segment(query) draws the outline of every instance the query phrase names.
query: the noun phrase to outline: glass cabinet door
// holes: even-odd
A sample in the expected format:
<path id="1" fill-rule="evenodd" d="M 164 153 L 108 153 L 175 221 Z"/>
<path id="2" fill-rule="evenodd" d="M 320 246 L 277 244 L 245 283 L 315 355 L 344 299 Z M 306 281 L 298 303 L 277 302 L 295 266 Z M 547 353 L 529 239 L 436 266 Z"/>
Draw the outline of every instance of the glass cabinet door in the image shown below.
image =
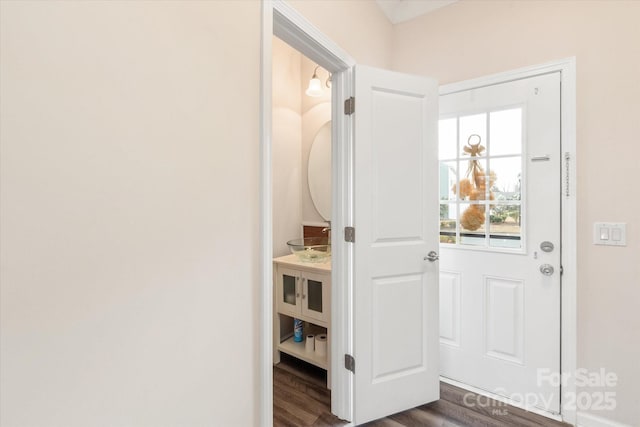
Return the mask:
<path id="1" fill-rule="evenodd" d="M 311 279 L 307 279 L 307 309 L 319 313 L 323 313 L 323 303 L 322 292 L 323 282 Z"/>
<path id="2" fill-rule="evenodd" d="M 279 310 L 292 315 L 298 315 L 301 313 L 300 302 L 300 272 L 279 267 L 281 268 L 278 268 L 277 289 L 276 295 L 278 308 Z"/>
<path id="3" fill-rule="evenodd" d="M 303 315 L 316 320 L 324 322 L 329 322 L 330 310 L 329 304 L 330 298 L 330 276 L 304 272 L 302 279 L 303 283 L 302 288 L 302 311 Z"/>
<path id="4" fill-rule="evenodd" d="M 296 305 L 296 287 L 297 277 L 292 276 L 283 274 L 282 281 L 283 279 L 283 302 L 288 303 L 286 304 Z"/>

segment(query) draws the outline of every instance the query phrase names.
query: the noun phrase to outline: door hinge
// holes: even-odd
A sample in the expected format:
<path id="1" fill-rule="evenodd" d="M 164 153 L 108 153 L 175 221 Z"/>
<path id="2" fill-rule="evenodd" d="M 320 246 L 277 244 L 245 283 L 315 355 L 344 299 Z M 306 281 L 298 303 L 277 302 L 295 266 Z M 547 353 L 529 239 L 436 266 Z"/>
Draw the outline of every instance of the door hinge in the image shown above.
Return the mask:
<path id="1" fill-rule="evenodd" d="M 354 357 L 348 354 L 345 354 L 345 368 L 355 374 L 355 361 Z"/>
<path id="2" fill-rule="evenodd" d="M 355 241 L 355 228 L 353 227 L 345 227 L 344 230 L 344 234 L 345 242 L 350 242 L 354 243 Z"/>
<path id="3" fill-rule="evenodd" d="M 564 271 L 564 269 L 562 265 L 560 267 L 560 275 L 563 275 Z"/>
<path id="4" fill-rule="evenodd" d="M 355 111 L 355 99 L 354 97 L 350 97 L 344 101 L 344 114 L 346 115 L 350 115 L 354 113 Z"/>

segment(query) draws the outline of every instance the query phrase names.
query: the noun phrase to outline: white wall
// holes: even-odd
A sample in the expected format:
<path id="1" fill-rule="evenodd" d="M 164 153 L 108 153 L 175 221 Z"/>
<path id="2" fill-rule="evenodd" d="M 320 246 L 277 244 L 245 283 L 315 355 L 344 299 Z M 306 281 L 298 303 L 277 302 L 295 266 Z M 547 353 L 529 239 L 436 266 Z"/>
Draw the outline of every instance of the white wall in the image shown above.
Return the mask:
<path id="1" fill-rule="evenodd" d="M 393 27 L 376 3 L 370 0 L 342 0 L 338 1 L 316 0 L 288 0 L 287 2 L 301 13 L 315 26 L 354 58 L 360 64 L 386 68 L 391 67 L 391 60 L 393 36 Z"/>
<path id="2" fill-rule="evenodd" d="M 304 96 L 304 92 L 308 86 L 310 79 L 317 64 L 303 56 L 302 59 L 302 91 L 303 95 L 301 100 L 302 118 L 301 138 L 302 144 L 302 179 L 301 183 L 302 187 L 302 219 L 304 224 L 322 224 L 326 222 L 324 218 L 319 214 L 312 200 L 308 183 L 308 171 L 309 155 L 316 135 L 322 126 L 326 123 L 331 120 L 331 89 L 323 85 L 323 91 L 322 96 L 316 97 Z M 324 85 L 328 72 L 321 67 L 318 71 L 318 76 Z"/>
<path id="3" fill-rule="evenodd" d="M 212 1 L 118 2 L 0 1 L 0 227 L 0 370 L 0 426 L 257 426 L 259 299 L 259 151 L 260 5 L 259 1 Z M 361 62 L 385 67 L 390 61 L 391 27 L 373 2 L 347 0 L 339 2 L 304 2 L 296 6 L 334 40 Z"/>
<path id="4" fill-rule="evenodd" d="M 1 341 L 0 426 L 248 426 L 256 423 L 258 257 L 259 159 L 258 117 L 260 10 L 259 2 L 122 2 L 2 1 L 0 25 L 1 255 Z"/>
<path id="5" fill-rule="evenodd" d="M 286 255 L 290 253 L 286 244 L 289 240 L 302 237 L 302 189 L 301 140 L 302 126 L 301 103 L 301 63 L 302 55 L 277 37 L 273 37 L 272 70 L 273 81 L 272 114 L 273 220 L 273 257 Z"/>
<path id="6" fill-rule="evenodd" d="M 401 71 L 432 76 L 444 84 L 573 56 L 577 58 L 578 280 L 578 367 L 596 371 L 603 367 L 619 376 L 616 410 L 595 412 L 600 416 L 633 425 L 640 421 L 640 371 L 638 367 L 640 316 L 637 306 L 640 299 L 640 201 L 637 188 L 640 153 L 640 83 L 640 1 L 496 1 L 462 1 L 394 28 L 393 67 Z M 593 224 L 597 221 L 627 222 L 628 247 L 606 247 L 592 245 Z M 578 390 L 590 394 L 594 389 Z"/>
<path id="7" fill-rule="evenodd" d="M 316 64 L 278 38 L 273 36 L 273 129 L 272 134 L 273 186 L 273 256 L 281 256 L 290 253 L 286 241 L 302 237 L 302 224 L 322 224 L 326 222 L 316 210 L 311 197 L 308 184 L 308 160 L 311 147 L 316 134 L 322 125 L 331 120 L 330 89 L 325 87 L 321 97 L 309 97 L 305 93 Z M 323 82 L 328 75 L 326 70 L 320 68 L 317 73 Z"/>

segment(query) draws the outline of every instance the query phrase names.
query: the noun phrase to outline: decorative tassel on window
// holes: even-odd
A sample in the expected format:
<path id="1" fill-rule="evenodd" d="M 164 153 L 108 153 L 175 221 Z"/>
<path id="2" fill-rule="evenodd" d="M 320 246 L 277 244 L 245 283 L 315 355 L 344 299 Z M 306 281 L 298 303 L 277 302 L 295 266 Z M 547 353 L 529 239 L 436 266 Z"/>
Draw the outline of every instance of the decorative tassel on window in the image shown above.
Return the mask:
<path id="1" fill-rule="evenodd" d="M 469 136 L 466 146 L 463 147 L 463 151 L 467 154 L 471 156 L 465 178 L 459 181 L 459 195 L 460 200 L 468 200 L 472 201 L 487 200 L 494 200 L 494 194 L 491 189 L 496 180 L 496 176 L 493 171 L 487 176 L 479 161 L 475 158 L 482 155 L 485 147 L 481 145 L 481 136 L 474 134 Z M 463 228 L 470 231 L 474 231 L 480 228 L 485 222 L 485 206 L 481 204 L 472 204 L 461 214 L 460 223 Z M 477 138 L 477 143 L 472 144 L 471 141 L 473 137 Z M 452 188 L 453 193 L 456 193 L 456 184 Z M 487 180 L 489 184 L 487 187 Z"/>

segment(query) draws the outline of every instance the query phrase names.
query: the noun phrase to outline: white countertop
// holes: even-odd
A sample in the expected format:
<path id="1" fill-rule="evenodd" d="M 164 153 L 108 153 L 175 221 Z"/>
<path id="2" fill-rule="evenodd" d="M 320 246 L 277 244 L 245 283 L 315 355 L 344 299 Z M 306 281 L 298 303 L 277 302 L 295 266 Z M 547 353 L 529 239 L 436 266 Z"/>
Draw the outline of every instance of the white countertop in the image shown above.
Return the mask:
<path id="1" fill-rule="evenodd" d="M 331 257 L 325 262 L 302 262 L 295 254 L 291 254 L 286 256 L 278 257 L 273 259 L 274 263 L 285 265 L 298 268 L 302 268 L 310 270 L 331 271 Z"/>

